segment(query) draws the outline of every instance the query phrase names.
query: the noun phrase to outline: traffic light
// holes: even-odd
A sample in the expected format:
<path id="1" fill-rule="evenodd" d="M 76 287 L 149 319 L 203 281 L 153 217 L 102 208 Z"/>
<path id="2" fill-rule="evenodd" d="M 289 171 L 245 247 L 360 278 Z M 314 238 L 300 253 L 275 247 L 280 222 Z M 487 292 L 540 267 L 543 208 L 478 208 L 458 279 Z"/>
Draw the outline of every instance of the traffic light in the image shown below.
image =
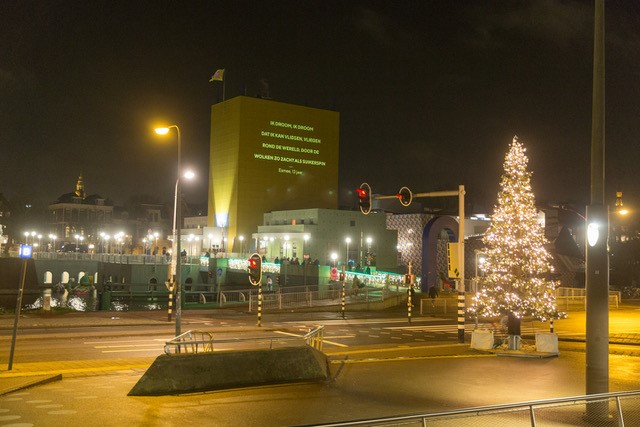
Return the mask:
<path id="1" fill-rule="evenodd" d="M 405 274 L 404 277 L 404 282 L 406 285 L 410 285 L 412 282 L 412 275 L 410 274 Z"/>
<path id="2" fill-rule="evenodd" d="M 255 253 L 251 255 L 248 261 L 249 263 L 249 280 L 252 285 L 256 286 L 260 284 L 262 276 L 262 260 L 259 254 Z"/>
<path id="3" fill-rule="evenodd" d="M 412 192 L 406 187 L 402 187 L 396 196 L 399 200 L 402 205 L 404 206 L 408 206 L 411 204 L 412 200 Z"/>
<path id="4" fill-rule="evenodd" d="M 342 282 L 345 280 L 345 274 L 344 272 L 340 272 L 339 275 L 339 281 Z"/>
<path id="5" fill-rule="evenodd" d="M 359 207 L 362 213 L 366 215 L 371 212 L 371 187 L 367 183 L 363 183 L 357 190 L 359 201 Z"/>

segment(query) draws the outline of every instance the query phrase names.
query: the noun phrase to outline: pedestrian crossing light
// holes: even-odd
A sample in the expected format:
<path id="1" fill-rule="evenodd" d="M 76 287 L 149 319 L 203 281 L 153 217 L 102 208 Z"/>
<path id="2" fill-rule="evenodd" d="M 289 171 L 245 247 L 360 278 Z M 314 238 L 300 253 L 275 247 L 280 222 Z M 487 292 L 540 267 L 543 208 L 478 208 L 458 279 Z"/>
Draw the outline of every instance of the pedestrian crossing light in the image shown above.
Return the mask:
<path id="1" fill-rule="evenodd" d="M 411 285 L 412 283 L 412 275 L 410 274 L 405 274 L 404 277 L 404 283 L 407 285 Z"/>
<path id="2" fill-rule="evenodd" d="M 249 280 L 252 285 L 256 286 L 260 284 L 262 276 L 262 260 L 259 254 L 255 253 L 251 255 L 248 261 L 249 263 Z"/>
<path id="3" fill-rule="evenodd" d="M 363 183 L 357 190 L 359 201 L 359 207 L 362 213 L 366 215 L 371 212 L 371 188 L 368 183 Z"/>

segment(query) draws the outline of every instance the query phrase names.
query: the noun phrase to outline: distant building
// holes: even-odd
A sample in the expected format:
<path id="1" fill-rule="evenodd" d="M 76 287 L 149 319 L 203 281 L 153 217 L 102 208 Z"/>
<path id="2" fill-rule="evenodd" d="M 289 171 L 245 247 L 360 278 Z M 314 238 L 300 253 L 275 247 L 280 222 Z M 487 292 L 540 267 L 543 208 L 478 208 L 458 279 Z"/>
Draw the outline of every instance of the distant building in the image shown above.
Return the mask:
<path id="1" fill-rule="evenodd" d="M 12 209 L 8 201 L 1 192 L 0 195 L 0 254 L 5 253 L 6 246 L 9 242 L 9 230 L 11 222 L 11 213 Z"/>
<path id="2" fill-rule="evenodd" d="M 139 203 L 126 207 L 115 207 L 110 200 L 97 194 L 86 195 L 82 173 L 78 178 L 75 191 L 63 194 L 54 202 L 49 205 L 49 219 L 50 232 L 55 235 L 57 249 L 66 243 L 86 245 L 86 250 L 93 252 L 146 253 L 161 252 L 163 248 L 167 249 L 171 244 L 168 238 L 172 227 L 164 205 L 153 203 Z"/>
<path id="3" fill-rule="evenodd" d="M 113 203 L 97 194 L 86 195 L 82 173 L 78 178 L 75 191 L 61 195 L 57 200 L 49 205 L 51 231 L 57 236 L 59 243 L 75 241 L 75 234 L 82 236 L 87 240 L 96 239 L 100 231 L 113 222 Z"/>
<path id="4" fill-rule="evenodd" d="M 297 259 L 301 262 L 306 258 L 313 260 L 317 259 L 322 265 L 343 265 L 348 262 L 352 267 L 374 265 L 379 269 L 395 271 L 397 264 L 397 231 L 387 229 L 387 213 L 378 213 L 364 215 L 359 211 L 349 211 L 330 209 L 302 209 L 298 210 L 274 211 L 263 215 L 263 224 L 258 227 L 258 232 L 251 235 L 258 248 L 257 252 L 271 261 L 284 258 Z M 335 254 L 335 262 L 331 254 Z"/>
<path id="5" fill-rule="evenodd" d="M 240 96 L 212 106 L 211 119 L 210 164 L 208 223 L 209 227 L 222 227 L 232 252 L 239 252 L 236 245 L 242 245 L 239 236 L 250 236 L 262 222 L 264 212 L 314 208 L 337 209 L 338 190 L 339 112 L 287 104 L 270 100 Z"/>

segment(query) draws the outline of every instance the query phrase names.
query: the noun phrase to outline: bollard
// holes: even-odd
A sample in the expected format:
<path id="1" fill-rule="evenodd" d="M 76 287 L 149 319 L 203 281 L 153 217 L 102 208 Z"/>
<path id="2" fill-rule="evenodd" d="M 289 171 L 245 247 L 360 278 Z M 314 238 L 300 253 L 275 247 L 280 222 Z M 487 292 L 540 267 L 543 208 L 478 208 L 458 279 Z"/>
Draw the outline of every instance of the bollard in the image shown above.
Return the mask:
<path id="1" fill-rule="evenodd" d="M 43 289 L 43 310 L 47 312 L 51 311 L 51 288 L 47 288 Z"/>
<path id="2" fill-rule="evenodd" d="M 257 326 L 261 328 L 262 309 L 263 297 L 262 292 L 262 288 L 261 281 L 258 285 L 258 300 L 257 317 L 258 315 Z"/>
<path id="3" fill-rule="evenodd" d="M 103 290 L 102 295 L 100 307 L 101 310 L 108 311 L 111 309 L 111 291 L 109 290 Z"/>

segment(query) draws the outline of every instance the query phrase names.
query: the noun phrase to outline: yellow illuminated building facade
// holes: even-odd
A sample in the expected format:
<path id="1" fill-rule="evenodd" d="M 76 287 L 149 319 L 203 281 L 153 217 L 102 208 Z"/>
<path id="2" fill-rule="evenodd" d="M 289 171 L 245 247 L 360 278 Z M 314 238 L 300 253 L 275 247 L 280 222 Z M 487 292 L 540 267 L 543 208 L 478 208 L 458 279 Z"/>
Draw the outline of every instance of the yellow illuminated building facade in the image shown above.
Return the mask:
<path id="1" fill-rule="evenodd" d="M 315 208 L 336 209 L 338 193 L 339 115 L 336 111 L 323 110 L 283 103 L 265 99 L 241 96 L 211 106 L 210 168 L 208 208 L 208 225 L 212 227 L 224 227 L 230 249 L 239 244 L 235 239 L 240 236 L 251 236 L 262 223 L 264 213 L 274 211 Z"/>

